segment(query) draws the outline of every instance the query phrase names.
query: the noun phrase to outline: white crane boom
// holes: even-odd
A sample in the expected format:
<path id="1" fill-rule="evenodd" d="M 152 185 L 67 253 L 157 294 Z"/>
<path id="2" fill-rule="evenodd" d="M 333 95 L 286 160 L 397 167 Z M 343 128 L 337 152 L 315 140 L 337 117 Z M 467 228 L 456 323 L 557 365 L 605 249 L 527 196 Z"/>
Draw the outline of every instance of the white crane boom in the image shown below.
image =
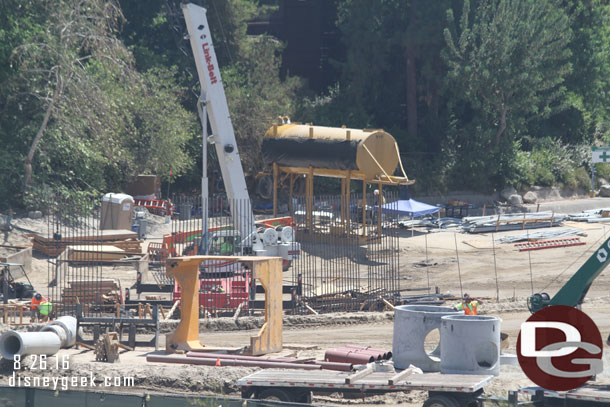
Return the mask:
<path id="1" fill-rule="evenodd" d="M 256 229 L 248 192 L 231 119 L 219 68 L 206 15 L 206 9 L 190 3 L 182 5 L 191 45 L 195 59 L 198 74 L 202 91 L 202 102 L 206 106 L 221 171 L 235 227 L 240 231 L 242 238 L 246 238 L 252 234 L 256 235 Z"/>
<path id="2" fill-rule="evenodd" d="M 231 210 L 233 225 L 240 232 L 241 246 L 254 254 L 262 256 L 279 256 L 283 258 L 286 270 L 293 259 L 298 258 L 300 254 L 300 244 L 294 241 L 294 233 L 291 226 L 276 227 L 264 227 L 259 231 L 255 222 L 231 120 L 217 60 L 206 15 L 206 9 L 193 4 L 183 4 L 182 7 L 196 64 L 201 87 L 201 95 L 199 101 L 204 140 L 203 154 L 206 155 L 206 111 L 213 133 L 213 138 L 224 183 Z M 206 156 L 203 157 L 204 173 L 202 179 L 202 195 L 207 196 Z M 203 231 L 207 230 L 207 207 L 203 207 Z M 207 231 L 202 236 L 202 244 L 207 252 Z"/>

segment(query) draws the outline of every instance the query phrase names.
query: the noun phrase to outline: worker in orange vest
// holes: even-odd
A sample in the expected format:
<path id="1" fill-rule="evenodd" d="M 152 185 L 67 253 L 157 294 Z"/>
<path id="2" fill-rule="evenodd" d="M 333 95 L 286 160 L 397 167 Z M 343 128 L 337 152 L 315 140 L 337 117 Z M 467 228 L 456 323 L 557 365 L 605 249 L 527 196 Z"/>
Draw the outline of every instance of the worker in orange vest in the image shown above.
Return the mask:
<path id="1" fill-rule="evenodd" d="M 31 317 L 32 321 L 36 319 L 36 320 L 41 319 L 46 320 L 49 316 L 51 309 L 52 311 L 52 306 L 49 299 L 43 296 L 39 293 L 37 293 L 32 297 L 30 307 L 32 312 Z"/>
<path id="2" fill-rule="evenodd" d="M 464 294 L 463 299 L 460 303 L 456 304 L 453 308 L 457 311 L 464 311 L 465 315 L 477 315 L 477 308 L 483 302 L 470 298 L 469 294 Z"/>

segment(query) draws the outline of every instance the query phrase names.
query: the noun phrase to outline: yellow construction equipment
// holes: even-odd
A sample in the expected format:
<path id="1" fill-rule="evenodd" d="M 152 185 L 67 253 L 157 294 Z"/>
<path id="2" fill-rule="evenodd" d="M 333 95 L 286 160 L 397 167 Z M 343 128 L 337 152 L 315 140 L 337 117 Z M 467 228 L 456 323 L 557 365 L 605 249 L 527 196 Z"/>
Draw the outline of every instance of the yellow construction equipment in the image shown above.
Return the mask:
<path id="1" fill-rule="evenodd" d="M 251 337 L 249 353 L 253 355 L 261 355 L 281 351 L 283 338 L 282 325 L 282 258 L 278 257 L 246 256 L 191 256 L 168 258 L 166 265 L 166 272 L 169 277 L 175 278 L 181 288 L 181 320 L 175 331 L 167 336 L 166 345 L 167 351 L 172 352 L 179 350 L 187 351 L 206 348 L 199 340 L 199 264 L 205 261 L 222 261 L 231 260 L 240 262 L 252 271 L 252 278 L 258 280 L 265 290 L 265 322 L 257 336 Z"/>

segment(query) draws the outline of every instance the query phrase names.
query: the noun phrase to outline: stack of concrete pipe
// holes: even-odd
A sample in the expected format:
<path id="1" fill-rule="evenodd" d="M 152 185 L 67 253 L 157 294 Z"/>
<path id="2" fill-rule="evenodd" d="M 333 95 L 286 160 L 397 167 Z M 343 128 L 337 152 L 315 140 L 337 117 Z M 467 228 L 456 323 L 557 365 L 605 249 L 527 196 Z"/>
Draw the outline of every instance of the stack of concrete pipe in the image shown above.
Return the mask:
<path id="1" fill-rule="evenodd" d="M 451 307 L 404 305 L 395 308 L 393 347 L 393 358 L 395 367 L 399 369 L 407 369 L 411 364 L 427 372 L 435 372 L 463 374 L 489 374 L 498 375 L 500 371 L 500 319 L 496 317 L 464 315 L 462 311 L 456 311 Z M 427 352 L 425 348 L 425 338 L 434 329 L 439 329 L 440 341 L 439 345 L 433 352 Z"/>
<path id="2" fill-rule="evenodd" d="M 462 315 L 463 311 L 457 311 L 450 307 L 423 305 L 403 305 L 395 307 L 395 311 L 392 353 L 395 367 L 399 369 L 405 369 L 412 365 L 417 366 L 425 372 L 435 372 L 440 371 L 440 349 L 438 348 L 429 353 L 425 350 L 425 340 L 427 335 L 436 328 L 440 330 L 441 322 L 441 318 L 448 315 Z"/>
<path id="3" fill-rule="evenodd" d="M 69 316 L 63 316 L 47 324 L 39 332 L 19 332 L 12 330 L 3 333 L 0 337 L 0 353 L 4 359 L 14 359 L 15 355 L 24 356 L 30 354 L 39 354 L 52 355 L 58 352 L 60 348 L 68 348 L 73 346 L 76 342 L 77 330 L 77 322 L 76 318 Z"/>
<path id="4" fill-rule="evenodd" d="M 500 374 L 500 318 L 491 316 L 467 315 L 451 315 L 442 318 L 440 332 L 441 361 L 440 368 L 441 373 L 472 374 L 492 374 L 496 376 Z"/>

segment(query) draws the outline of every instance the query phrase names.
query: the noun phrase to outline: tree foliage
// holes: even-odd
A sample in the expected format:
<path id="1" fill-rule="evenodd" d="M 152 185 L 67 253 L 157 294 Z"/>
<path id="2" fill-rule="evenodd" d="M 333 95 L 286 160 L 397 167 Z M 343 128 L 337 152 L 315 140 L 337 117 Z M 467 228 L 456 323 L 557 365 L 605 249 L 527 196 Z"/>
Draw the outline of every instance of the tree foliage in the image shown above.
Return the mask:
<path id="1" fill-rule="evenodd" d="M 488 191 L 506 184 L 583 186 L 591 164 L 587 156 L 588 145 L 610 143 L 610 3 L 606 0 L 334 0 L 337 8 L 336 22 L 345 52 L 329 56 L 341 73 L 338 81 L 322 94 L 313 94 L 299 78 L 280 76 L 283 51 L 289 45 L 267 35 L 252 37 L 246 35 L 247 21 L 254 18 L 282 18 L 279 0 L 202 0 L 197 2 L 206 8 L 245 172 L 252 174 L 261 169 L 260 146 L 264 132 L 278 115 L 291 115 L 293 120 L 333 126 L 384 128 L 397 138 L 408 174 L 418 179 L 415 192 L 462 188 Z M 178 179 L 177 189 L 198 189 L 201 170 L 201 132 L 196 113 L 198 80 L 178 0 L 127 1 L 123 0 L 3 0 L 0 4 L 0 174 L 0 206 L 33 206 L 48 193 L 92 195 L 119 190 L 127 178 L 140 173 L 158 174 L 166 181 Z M 215 168 L 213 149 L 209 149 L 209 166 Z"/>
<path id="2" fill-rule="evenodd" d="M 449 67 L 449 80 L 462 91 L 467 100 L 479 113 L 488 117 L 488 127 L 496 129 L 492 144 L 498 148 L 510 120 L 513 133 L 519 133 L 525 124 L 524 119 L 531 115 L 548 116 L 554 107 L 561 106 L 561 98 L 566 89 L 561 86 L 571 69 L 569 44 L 571 32 L 567 16 L 553 0 L 493 0 L 480 2 L 471 17 L 470 0 L 465 0 L 458 28 L 456 28 L 453 13 L 449 9 L 448 18 L 451 28 L 446 28 L 444 32 L 448 48 L 446 61 Z"/>

